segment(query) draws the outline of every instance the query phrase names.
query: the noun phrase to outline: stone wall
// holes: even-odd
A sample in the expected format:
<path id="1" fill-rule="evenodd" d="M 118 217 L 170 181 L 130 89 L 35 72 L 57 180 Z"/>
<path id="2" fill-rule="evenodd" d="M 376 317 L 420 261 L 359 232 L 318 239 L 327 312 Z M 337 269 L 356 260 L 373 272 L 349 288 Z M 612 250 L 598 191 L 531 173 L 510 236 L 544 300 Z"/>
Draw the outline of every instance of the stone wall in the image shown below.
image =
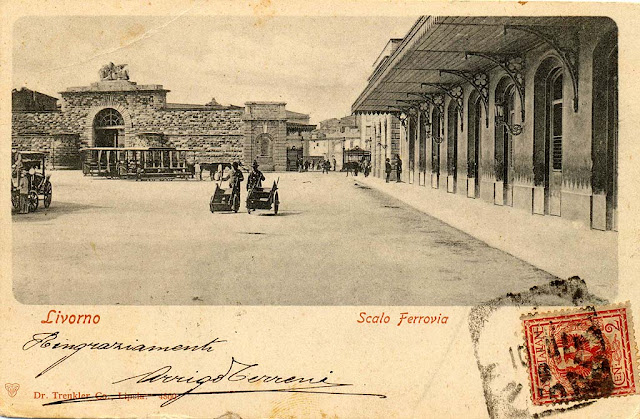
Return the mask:
<path id="1" fill-rule="evenodd" d="M 12 136 L 28 135 L 38 133 L 48 134 L 54 132 L 79 132 L 79 126 L 71 115 L 58 111 L 42 111 L 38 112 L 20 111 L 12 112 Z"/>
<path id="2" fill-rule="evenodd" d="M 167 145 L 179 148 L 184 148 L 196 150 L 196 160 L 199 162 L 229 162 L 242 160 L 243 142 L 243 136 L 240 134 L 232 134 L 230 135 L 167 135 Z M 246 165 L 249 162 L 242 162 Z"/>
<path id="3" fill-rule="evenodd" d="M 79 151 L 79 135 L 70 133 L 57 133 L 51 134 L 35 133 L 12 137 L 12 149 L 22 151 L 42 151 L 48 153 L 46 163 L 48 167 L 63 169 L 78 169 L 81 165 Z"/>
<path id="4" fill-rule="evenodd" d="M 256 159 L 264 171 L 282 171 L 286 170 L 287 131 L 286 126 L 287 117 L 284 102 L 247 102 L 243 118 L 245 122 L 243 143 L 244 145 L 242 154 L 245 162 L 251 162 Z M 268 141 L 268 152 L 264 155 L 260 152 L 266 137 Z"/>
<path id="5" fill-rule="evenodd" d="M 62 112 L 14 112 L 12 116 L 12 147 L 22 149 L 38 149 L 46 151 L 53 150 L 51 145 L 55 135 L 62 133 L 69 133 L 77 135 L 76 154 L 75 159 L 79 159 L 79 148 L 93 146 L 93 119 L 99 110 L 109 107 L 114 108 L 120 112 L 125 120 L 125 146 L 154 146 L 163 145 L 194 149 L 197 161 L 232 161 L 241 159 L 244 124 L 242 117 L 244 110 L 236 108 L 217 110 L 177 110 L 157 109 L 148 102 L 152 96 L 142 94 L 137 98 L 131 93 L 120 95 L 109 94 L 107 103 L 104 95 L 84 93 L 66 97 Z M 149 137 L 161 134 L 164 142 L 160 144 Z"/>

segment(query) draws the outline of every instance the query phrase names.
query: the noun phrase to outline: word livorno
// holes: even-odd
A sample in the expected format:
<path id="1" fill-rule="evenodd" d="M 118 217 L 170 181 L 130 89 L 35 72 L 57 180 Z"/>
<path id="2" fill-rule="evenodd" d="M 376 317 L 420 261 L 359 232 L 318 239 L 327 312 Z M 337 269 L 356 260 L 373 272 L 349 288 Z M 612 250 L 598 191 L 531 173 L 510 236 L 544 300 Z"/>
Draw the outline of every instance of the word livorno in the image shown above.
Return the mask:
<path id="1" fill-rule="evenodd" d="M 60 332 L 56 331 L 51 333 L 46 332 L 34 334 L 21 348 L 26 351 L 35 348 L 61 350 L 68 350 L 72 352 L 57 361 L 38 374 L 36 378 L 40 376 L 59 365 L 63 362 L 83 349 L 98 350 L 112 350 L 142 352 L 164 352 L 187 351 L 193 352 L 200 351 L 210 352 L 214 351 L 214 344 L 227 342 L 217 337 L 202 345 L 184 345 L 180 344 L 171 346 L 146 345 L 138 342 L 125 344 L 124 342 L 86 342 L 76 343 L 55 341 L 60 337 Z"/>

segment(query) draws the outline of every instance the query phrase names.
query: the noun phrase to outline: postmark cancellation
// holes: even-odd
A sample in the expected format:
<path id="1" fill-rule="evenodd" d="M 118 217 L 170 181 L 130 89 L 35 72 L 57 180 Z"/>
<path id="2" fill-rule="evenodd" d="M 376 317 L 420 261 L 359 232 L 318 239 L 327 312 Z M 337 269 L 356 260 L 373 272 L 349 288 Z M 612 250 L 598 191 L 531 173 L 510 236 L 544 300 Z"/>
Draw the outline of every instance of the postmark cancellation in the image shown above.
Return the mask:
<path id="1" fill-rule="evenodd" d="M 529 361 L 528 371 L 532 401 L 534 405 L 543 406 L 616 396 L 638 394 L 638 376 L 637 349 L 634 337 L 631 312 L 628 304 L 594 308 L 590 307 L 580 309 L 528 314 L 521 317 L 523 323 L 525 343 Z"/>

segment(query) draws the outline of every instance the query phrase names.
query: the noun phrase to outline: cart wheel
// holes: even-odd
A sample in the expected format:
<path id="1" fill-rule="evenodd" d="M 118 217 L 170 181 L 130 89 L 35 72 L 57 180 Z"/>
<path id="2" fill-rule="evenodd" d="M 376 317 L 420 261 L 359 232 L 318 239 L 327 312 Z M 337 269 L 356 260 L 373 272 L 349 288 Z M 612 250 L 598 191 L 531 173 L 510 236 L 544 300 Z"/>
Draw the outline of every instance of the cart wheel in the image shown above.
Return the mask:
<path id="1" fill-rule="evenodd" d="M 35 190 L 31 190 L 29 193 L 28 197 L 29 203 L 29 212 L 34 212 L 37 210 L 39 201 L 37 192 Z"/>
<path id="2" fill-rule="evenodd" d="M 232 205 L 233 211 L 237 213 L 240 207 L 240 201 L 238 196 L 236 194 L 233 198 Z"/>
<path id="3" fill-rule="evenodd" d="M 279 198 L 277 192 L 274 197 L 274 201 L 273 206 L 274 215 L 276 215 L 278 214 L 279 204 Z"/>
<path id="4" fill-rule="evenodd" d="M 210 210 L 212 214 L 214 211 L 214 195 L 212 195 L 210 201 Z"/>
<path id="5" fill-rule="evenodd" d="M 48 209 L 52 201 L 52 186 L 50 182 L 47 182 L 44 188 L 44 207 Z"/>

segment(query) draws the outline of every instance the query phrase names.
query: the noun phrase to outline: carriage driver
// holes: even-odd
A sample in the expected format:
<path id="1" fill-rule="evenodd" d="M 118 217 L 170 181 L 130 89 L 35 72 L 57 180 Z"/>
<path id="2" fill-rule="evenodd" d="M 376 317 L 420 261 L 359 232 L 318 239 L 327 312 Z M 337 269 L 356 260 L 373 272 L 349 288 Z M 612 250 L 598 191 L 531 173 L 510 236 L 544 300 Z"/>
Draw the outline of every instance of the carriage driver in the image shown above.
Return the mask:
<path id="1" fill-rule="evenodd" d="M 253 169 L 248 178 L 247 185 L 247 190 L 255 188 L 262 188 L 262 182 L 265 178 L 262 172 L 258 169 L 259 165 L 255 159 L 252 165 Z"/>

